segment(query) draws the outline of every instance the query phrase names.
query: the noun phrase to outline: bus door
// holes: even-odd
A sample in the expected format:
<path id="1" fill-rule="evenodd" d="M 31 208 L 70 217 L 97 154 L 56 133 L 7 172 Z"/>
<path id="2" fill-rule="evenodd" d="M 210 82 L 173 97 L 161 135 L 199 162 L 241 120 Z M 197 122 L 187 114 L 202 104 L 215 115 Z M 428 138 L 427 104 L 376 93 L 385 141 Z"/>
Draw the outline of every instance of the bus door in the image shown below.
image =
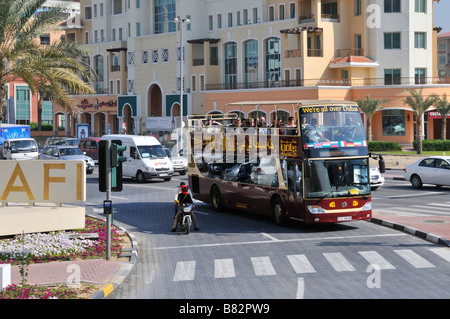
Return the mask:
<path id="1" fill-rule="evenodd" d="M 303 217 L 302 210 L 303 212 L 302 185 L 301 162 L 295 161 L 283 161 L 282 167 L 286 168 L 287 176 L 284 174 L 287 185 L 288 192 L 287 193 L 288 199 L 286 204 L 287 206 L 286 208 L 289 213 L 289 217 L 298 219 Z"/>

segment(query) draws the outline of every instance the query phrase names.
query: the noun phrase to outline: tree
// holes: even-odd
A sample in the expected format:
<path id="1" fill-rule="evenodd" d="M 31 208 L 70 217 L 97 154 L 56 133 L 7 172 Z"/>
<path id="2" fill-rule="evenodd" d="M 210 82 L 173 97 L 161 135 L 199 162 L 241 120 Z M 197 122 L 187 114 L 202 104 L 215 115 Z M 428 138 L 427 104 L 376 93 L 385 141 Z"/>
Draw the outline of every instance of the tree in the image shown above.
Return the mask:
<path id="1" fill-rule="evenodd" d="M 77 110 L 73 108 L 72 100 L 70 94 L 84 95 L 95 93 L 95 90 L 86 82 L 82 79 L 90 79 L 91 70 L 78 58 L 87 55 L 76 42 L 59 41 L 53 43 L 49 46 L 42 49 L 34 56 L 28 59 L 25 63 L 27 68 L 32 68 L 28 71 L 33 74 L 35 80 L 36 90 L 39 94 L 38 103 L 38 130 L 40 131 L 41 127 L 43 104 L 44 98 L 52 100 L 73 113 L 77 113 Z"/>
<path id="2" fill-rule="evenodd" d="M 0 0 L 0 121 L 3 121 L 3 109 L 6 85 L 10 82 L 21 78 L 29 87 L 33 94 L 39 93 L 40 88 L 44 94 L 42 98 L 46 97 L 44 92 L 50 92 L 52 97 L 56 101 L 61 102 L 63 106 L 68 106 L 68 92 L 87 93 L 94 91 L 87 88 L 87 84 L 82 85 L 80 77 L 84 71 L 77 60 L 75 47 L 72 47 L 68 44 L 57 43 L 48 47 L 40 46 L 38 39 L 41 34 L 54 30 L 63 19 L 64 7 L 53 7 L 49 11 L 36 12 L 47 0 Z M 44 89 L 43 85 L 50 85 L 50 90 Z"/>
<path id="3" fill-rule="evenodd" d="M 446 93 L 444 93 L 442 99 L 438 96 L 433 96 L 435 100 L 434 104 L 437 112 L 439 112 L 442 118 L 441 135 L 441 140 L 446 140 L 446 134 L 447 116 L 450 112 L 450 103 L 448 100 L 447 102 L 447 97 Z"/>
<path id="4" fill-rule="evenodd" d="M 386 99 L 373 99 L 368 95 L 367 95 L 365 100 L 363 99 L 357 99 L 356 102 L 361 111 L 366 114 L 367 118 L 366 137 L 368 141 L 372 141 L 372 136 L 371 119 L 374 114 L 379 110 L 382 108 L 382 103 L 386 103 L 390 101 Z"/>
<path id="5" fill-rule="evenodd" d="M 415 112 L 416 116 L 416 127 L 417 137 L 416 135 L 417 143 L 417 154 L 422 154 L 422 141 L 423 137 L 422 126 L 423 115 L 427 110 L 431 106 L 432 106 L 435 101 L 435 99 L 431 96 L 424 98 L 422 94 L 422 87 L 418 93 L 416 90 L 411 89 L 407 90 L 410 94 L 410 96 L 406 97 L 403 101 Z"/>

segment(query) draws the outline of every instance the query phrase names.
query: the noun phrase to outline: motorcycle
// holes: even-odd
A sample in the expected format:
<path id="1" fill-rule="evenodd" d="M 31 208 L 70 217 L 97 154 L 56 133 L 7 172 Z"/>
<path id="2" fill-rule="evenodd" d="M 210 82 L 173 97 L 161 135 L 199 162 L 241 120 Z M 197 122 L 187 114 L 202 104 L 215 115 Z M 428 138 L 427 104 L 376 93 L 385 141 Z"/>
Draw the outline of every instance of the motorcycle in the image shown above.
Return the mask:
<path id="1" fill-rule="evenodd" d="M 189 234 L 191 225 L 192 225 L 192 219 L 191 215 L 193 212 L 194 205 L 192 204 L 182 204 L 184 205 L 177 208 L 182 210 L 182 214 L 179 219 L 178 221 L 178 225 L 185 231 L 185 234 Z"/>

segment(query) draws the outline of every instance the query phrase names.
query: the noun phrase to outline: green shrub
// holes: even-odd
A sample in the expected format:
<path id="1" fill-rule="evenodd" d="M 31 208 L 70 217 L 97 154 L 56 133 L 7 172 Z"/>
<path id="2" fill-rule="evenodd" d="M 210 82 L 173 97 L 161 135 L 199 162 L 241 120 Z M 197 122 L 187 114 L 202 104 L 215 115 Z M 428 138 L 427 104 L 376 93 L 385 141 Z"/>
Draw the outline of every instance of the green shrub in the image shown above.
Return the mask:
<path id="1" fill-rule="evenodd" d="M 392 142 L 384 141 L 368 141 L 368 148 L 369 152 L 391 151 L 402 151 L 402 148 L 400 144 Z"/>
<path id="2" fill-rule="evenodd" d="M 53 124 L 43 123 L 41 125 L 41 131 L 53 131 Z M 31 121 L 30 126 L 31 131 L 37 131 L 38 125 L 37 123 Z"/>
<path id="3" fill-rule="evenodd" d="M 422 143 L 422 150 L 425 151 L 450 151 L 450 140 L 442 140 L 438 139 L 440 140 L 423 140 Z M 413 143 L 414 149 L 418 150 L 417 149 L 417 143 L 416 139 Z"/>

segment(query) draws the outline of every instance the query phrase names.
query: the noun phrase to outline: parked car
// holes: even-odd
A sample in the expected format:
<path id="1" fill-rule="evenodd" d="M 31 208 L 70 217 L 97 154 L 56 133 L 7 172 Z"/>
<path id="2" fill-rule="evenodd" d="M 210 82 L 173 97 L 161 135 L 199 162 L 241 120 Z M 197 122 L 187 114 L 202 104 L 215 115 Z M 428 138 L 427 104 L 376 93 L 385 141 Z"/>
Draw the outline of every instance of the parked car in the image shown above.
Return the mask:
<path id="1" fill-rule="evenodd" d="M 78 147 L 74 146 L 60 146 L 54 145 L 56 146 L 48 146 L 41 150 L 40 157 L 41 160 L 84 160 L 86 163 L 86 174 L 92 174 L 94 170 L 95 164 L 92 158 L 85 155 Z"/>
<path id="2" fill-rule="evenodd" d="M 376 166 L 372 166 L 371 164 L 370 169 L 370 184 L 371 190 L 375 190 L 379 188 L 380 186 L 384 185 L 385 179 L 381 174 L 379 170 Z"/>
<path id="3" fill-rule="evenodd" d="M 101 137 L 87 137 L 89 138 L 85 138 L 81 139 L 78 146 L 82 152 L 84 152 L 87 156 L 91 157 L 94 161 L 98 161 L 98 159 L 99 141 L 101 140 Z"/>
<path id="4" fill-rule="evenodd" d="M 176 155 L 176 151 L 172 149 L 168 148 L 163 148 L 166 153 L 171 161 L 172 161 L 174 172 L 178 172 L 181 175 L 185 175 L 187 171 L 188 168 L 187 163 L 187 158 L 186 156 Z"/>
<path id="5" fill-rule="evenodd" d="M 44 148 L 48 146 L 58 145 L 77 146 L 78 146 L 79 142 L 79 140 L 78 138 L 68 137 L 48 137 L 44 145 Z"/>
<path id="6" fill-rule="evenodd" d="M 414 188 L 421 188 L 423 184 L 433 184 L 439 187 L 444 186 L 442 185 L 450 186 L 450 156 L 431 156 L 419 160 L 412 164 L 406 165 L 405 170 L 405 179 L 410 181 Z"/>

